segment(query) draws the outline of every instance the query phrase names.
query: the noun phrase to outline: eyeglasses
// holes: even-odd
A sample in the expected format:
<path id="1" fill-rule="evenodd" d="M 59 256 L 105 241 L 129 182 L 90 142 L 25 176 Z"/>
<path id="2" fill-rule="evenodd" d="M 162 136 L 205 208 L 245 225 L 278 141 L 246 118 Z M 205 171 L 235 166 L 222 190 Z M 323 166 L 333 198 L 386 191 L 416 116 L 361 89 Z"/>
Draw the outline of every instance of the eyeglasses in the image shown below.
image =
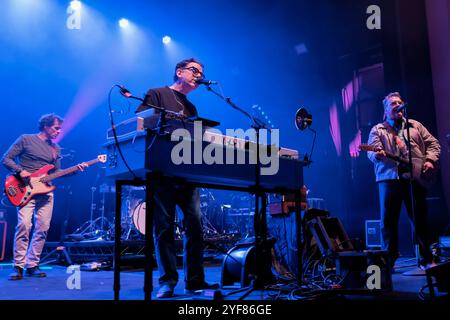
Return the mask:
<path id="1" fill-rule="evenodd" d="M 200 76 L 201 79 L 205 78 L 205 76 L 201 71 L 194 67 L 189 67 L 185 68 L 181 68 L 185 70 L 190 70 L 195 77 Z"/>

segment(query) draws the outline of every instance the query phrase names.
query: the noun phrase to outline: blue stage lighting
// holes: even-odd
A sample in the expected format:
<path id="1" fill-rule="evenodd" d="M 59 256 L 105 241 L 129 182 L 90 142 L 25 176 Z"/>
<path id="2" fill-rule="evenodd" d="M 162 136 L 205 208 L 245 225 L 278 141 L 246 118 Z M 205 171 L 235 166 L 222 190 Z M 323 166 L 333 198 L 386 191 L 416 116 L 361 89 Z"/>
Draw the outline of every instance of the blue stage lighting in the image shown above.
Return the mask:
<path id="1" fill-rule="evenodd" d="M 81 6 L 81 2 L 77 0 L 74 0 L 70 2 L 70 7 L 75 11 L 76 11 L 80 10 L 82 5 Z"/>
<path id="2" fill-rule="evenodd" d="M 119 25 L 121 28 L 125 28 L 128 27 L 129 23 L 129 21 L 127 19 L 123 18 L 119 20 Z"/>
<path id="3" fill-rule="evenodd" d="M 164 36 L 162 39 L 163 44 L 167 45 L 168 44 L 171 42 L 171 37 L 169 36 Z"/>

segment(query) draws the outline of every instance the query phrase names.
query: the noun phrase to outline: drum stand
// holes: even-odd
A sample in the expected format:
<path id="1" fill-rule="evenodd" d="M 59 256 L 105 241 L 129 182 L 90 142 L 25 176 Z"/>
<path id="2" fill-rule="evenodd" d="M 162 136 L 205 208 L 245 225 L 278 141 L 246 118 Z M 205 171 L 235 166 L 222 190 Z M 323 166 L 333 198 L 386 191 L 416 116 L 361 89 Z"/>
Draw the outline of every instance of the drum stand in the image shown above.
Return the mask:
<path id="1" fill-rule="evenodd" d="M 95 187 L 91 187 L 91 201 L 90 220 L 83 223 L 81 227 L 77 228 L 73 234 L 76 235 L 83 240 L 91 239 L 92 240 L 106 240 L 105 234 L 106 236 L 109 230 L 105 231 L 105 225 L 109 227 L 110 225 L 109 221 L 104 217 L 105 209 L 105 192 L 103 192 L 102 202 L 102 206 L 99 210 L 101 211 L 101 216 L 95 219 L 94 218 L 94 213 L 96 206 L 94 199 L 94 195 L 97 188 Z"/>

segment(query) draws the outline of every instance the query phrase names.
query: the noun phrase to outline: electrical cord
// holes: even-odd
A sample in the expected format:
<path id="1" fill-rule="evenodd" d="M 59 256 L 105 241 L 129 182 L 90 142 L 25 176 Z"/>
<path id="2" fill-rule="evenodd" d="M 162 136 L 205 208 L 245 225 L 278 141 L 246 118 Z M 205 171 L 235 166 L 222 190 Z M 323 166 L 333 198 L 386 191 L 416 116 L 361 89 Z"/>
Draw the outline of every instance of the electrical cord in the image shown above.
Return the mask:
<path id="1" fill-rule="evenodd" d="M 139 179 L 127 162 L 121 150 L 117 135 L 116 128 L 113 117 L 113 112 L 111 104 L 111 96 L 112 92 L 115 87 L 120 88 L 122 88 L 118 85 L 116 84 L 111 87 L 111 88 L 108 95 L 108 99 L 109 115 L 111 124 L 111 128 L 113 133 L 115 143 L 115 147 L 116 147 L 123 162 L 127 169 L 132 175 L 134 180 L 139 180 Z"/>

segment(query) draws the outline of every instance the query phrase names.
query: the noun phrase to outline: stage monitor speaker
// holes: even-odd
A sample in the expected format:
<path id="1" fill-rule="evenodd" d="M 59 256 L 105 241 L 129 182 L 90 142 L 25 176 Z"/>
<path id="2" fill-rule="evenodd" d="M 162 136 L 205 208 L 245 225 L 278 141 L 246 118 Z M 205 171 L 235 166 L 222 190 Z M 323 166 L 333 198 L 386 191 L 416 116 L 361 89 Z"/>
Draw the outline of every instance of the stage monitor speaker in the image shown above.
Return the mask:
<path id="1" fill-rule="evenodd" d="M 318 246 L 323 256 L 335 256 L 337 252 L 350 251 L 354 251 L 354 248 L 341 222 L 338 218 L 334 217 L 316 217 L 307 222 L 307 227 L 310 232 L 315 239 Z"/>
<path id="2" fill-rule="evenodd" d="M 392 276 L 390 266 L 390 260 L 387 251 L 365 251 L 363 252 L 341 252 L 337 253 L 336 262 L 336 274 L 343 279 L 341 283 L 344 289 L 355 290 L 367 290 L 373 292 L 387 292 L 392 291 Z M 379 288 L 372 289 L 367 287 L 367 281 L 370 276 L 374 274 L 372 270 L 367 268 L 374 265 L 378 266 L 380 271 Z"/>
<path id="3" fill-rule="evenodd" d="M 263 280 L 269 282 L 273 280 L 273 276 L 271 270 L 272 263 L 271 256 L 271 250 L 277 239 L 271 238 L 267 239 L 266 247 L 264 251 L 268 254 L 264 257 L 257 257 L 256 248 L 254 244 L 255 240 L 253 236 L 242 240 L 229 250 L 224 258 L 222 265 L 221 287 L 240 285 L 241 288 L 249 286 L 251 282 L 255 277 L 257 270 L 256 259 L 259 258 L 261 265 L 264 268 L 263 273 Z"/>
<path id="4" fill-rule="evenodd" d="M 431 267 L 426 270 L 427 281 L 430 291 L 430 297 L 435 299 L 435 293 L 434 288 L 437 288 L 438 292 L 445 293 L 450 293 L 450 261 L 445 263 L 444 263 Z"/>

